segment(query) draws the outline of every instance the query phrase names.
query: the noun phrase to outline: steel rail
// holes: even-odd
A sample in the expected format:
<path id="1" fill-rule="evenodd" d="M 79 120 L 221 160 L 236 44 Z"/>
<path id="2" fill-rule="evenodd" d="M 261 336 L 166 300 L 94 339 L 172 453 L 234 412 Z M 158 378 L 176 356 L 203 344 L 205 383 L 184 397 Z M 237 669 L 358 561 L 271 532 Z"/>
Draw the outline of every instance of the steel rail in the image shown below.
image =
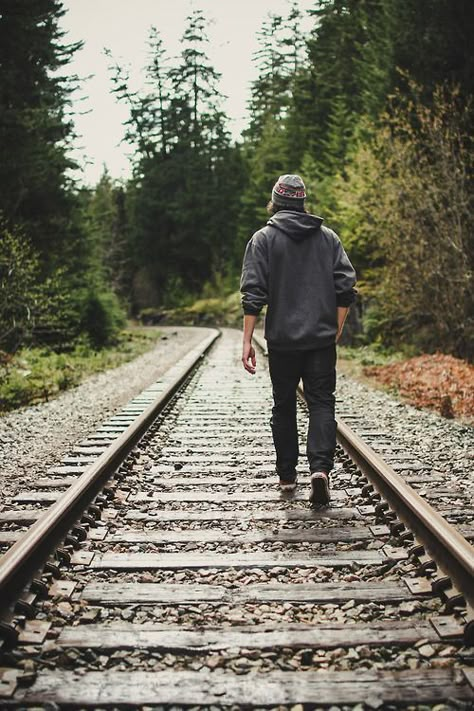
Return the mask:
<path id="1" fill-rule="evenodd" d="M 414 534 L 442 571 L 449 577 L 462 593 L 471 614 L 474 607 L 474 547 L 439 513 L 410 486 L 368 445 L 342 421 L 338 420 L 337 435 L 339 443 L 397 514 L 400 519 Z"/>
<path id="2" fill-rule="evenodd" d="M 111 474 L 125 458 L 187 378 L 221 333 L 215 329 L 211 334 L 174 365 L 171 371 L 173 379 L 156 398 L 98 458 L 94 463 L 89 466 L 69 488 L 26 532 L 0 559 L 0 616 L 8 615 L 11 603 L 16 601 L 20 592 L 33 577 L 36 571 L 40 570 L 51 553 L 76 520 L 81 517 Z"/>
<path id="3" fill-rule="evenodd" d="M 474 643 L 474 547 L 469 542 L 408 484 L 367 444 L 345 423 L 340 418 L 337 422 L 337 440 L 346 453 L 359 468 L 410 531 L 412 531 L 443 573 L 449 577 L 462 594 L 466 603 L 468 615 L 465 630 L 466 643 Z M 266 356 L 267 350 L 265 342 L 257 333 L 253 338 Z M 298 389 L 300 396 L 305 399 L 301 385 Z"/>

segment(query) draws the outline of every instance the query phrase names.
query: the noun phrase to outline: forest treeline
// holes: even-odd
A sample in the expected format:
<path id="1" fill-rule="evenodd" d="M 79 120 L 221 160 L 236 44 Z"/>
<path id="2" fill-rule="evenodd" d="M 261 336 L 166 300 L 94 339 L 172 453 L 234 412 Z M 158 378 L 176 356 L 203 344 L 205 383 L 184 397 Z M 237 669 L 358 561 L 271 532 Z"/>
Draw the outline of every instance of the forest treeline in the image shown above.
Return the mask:
<path id="1" fill-rule="evenodd" d="M 130 109 L 123 139 L 133 147 L 133 174 L 125 184 L 116 183 L 106 172 L 93 190 L 77 184 L 69 150 L 74 136 L 74 92 L 79 80 L 66 74 L 66 66 L 81 44 L 67 45 L 59 26 L 64 10 L 60 0 L 1 0 L 0 15 L 0 350 L 11 352 L 24 344 L 42 344 L 61 350 L 79 338 L 87 338 L 95 348 L 111 342 L 126 316 L 183 304 L 205 292 L 236 290 L 246 240 L 266 221 L 266 207 L 274 180 L 282 173 L 295 172 L 304 176 L 309 196 L 308 207 L 339 233 L 358 271 L 361 331 L 356 338 L 396 347 L 403 344 L 427 351 L 440 350 L 470 359 L 474 356 L 473 276 L 474 256 L 472 153 L 474 59 L 470 43 L 474 24 L 474 3 L 461 0 L 318 0 L 309 12 L 310 30 L 302 30 L 303 15 L 293 3 L 286 15 L 270 14 L 259 31 L 255 80 L 249 90 L 248 126 L 239 142 L 232 140 L 218 73 L 208 57 L 207 18 L 197 9 L 186 20 L 179 57 L 168 56 L 165 29 L 150 28 L 145 90 L 136 91 L 125 69 L 109 54 L 111 90 Z"/>

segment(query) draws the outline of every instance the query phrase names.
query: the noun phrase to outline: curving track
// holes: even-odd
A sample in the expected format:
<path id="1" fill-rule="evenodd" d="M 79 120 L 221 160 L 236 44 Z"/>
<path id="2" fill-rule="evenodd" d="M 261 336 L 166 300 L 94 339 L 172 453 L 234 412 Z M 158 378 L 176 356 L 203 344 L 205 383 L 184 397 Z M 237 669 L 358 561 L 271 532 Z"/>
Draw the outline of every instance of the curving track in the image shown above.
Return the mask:
<path id="1" fill-rule="evenodd" d="M 414 546 L 406 526 L 415 524 L 405 510 L 395 515 L 398 504 L 391 492 L 390 508 L 377 496 L 374 470 L 381 462 L 360 460 L 364 475 L 353 462 L 363 448 L 343 425 L 334 481 L 332 506 L 314 512 L 308 508 L 305 476 L 295 496 L 282 496 L 276 488 L 269 426 L 270 386 L 263 364 L 256 379 L 246 376 L 240 366 L 240 335 L 226 331 L 183 387 L 174 394 L 211 342 L 203 343 L 162 382 L 150 388 L 90 437 L 59 470 L 38 483 L 38 489 L 17 496 L 18 509 L 0 512 L 5 548 L 13 542 L 27 524 L 36 521 L 25 536 L 15 542 L 0 564 L 0 588 L 4 603 L 4 657 L 0 674 L 0 696 L 5 707 L 141 707 L 291 707 L 300 704 L 349 708 L 360 702 L 371 708 L 402 708 L 454 699 L 460 709 L 474 702 L 474 673 L 469 664 L 470 621 L 472 547 L 444 525 L 452 547 L 462 549 L 462 574 L 419 528 L 416 535 L 431 555 Z M 32 574 L 37 582 L 19 591 Z M 106 447 L 116 450 L 109 463 Z M 299 420 L 304 425 L 305 411 L 302 403 Z M 48 557 L 54 539 L 57 553 Z M 55 519 L 55 531 L 45 524 Z"/>

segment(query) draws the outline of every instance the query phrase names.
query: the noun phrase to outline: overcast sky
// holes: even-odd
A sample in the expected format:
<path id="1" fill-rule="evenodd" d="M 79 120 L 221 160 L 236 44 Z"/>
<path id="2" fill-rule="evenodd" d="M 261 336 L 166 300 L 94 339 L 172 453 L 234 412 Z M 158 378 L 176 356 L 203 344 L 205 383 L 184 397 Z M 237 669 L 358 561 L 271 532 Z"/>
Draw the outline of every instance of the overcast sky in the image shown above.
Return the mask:
<path id="1" fill-rule="evenodd" d="M 108 48 L 119 62 L 130 66 L 137 86 L 141 80 L 141 68 L 146 64 L 147 38 L 150 26 L 155 25 L 160 31 L 169 55 L 177 55 L 180 50 L 179 41 L 185 25 L 185 19 L 193 8 L 201 8 L 213 23 L 209 31 L 209 55 L 216 69 L 222 73 L 221 90 L 228 98 L 225 108 L 232 121 L 230 126 L 234 137 L 238 137 L 246 122 L 246 103 L 249 93 L 249 83 L 255 75 L 251 59 L 257 48 L 257 32 L 269 12 L 287 12 L 289 0 L 62 0 L 67 12 L 61 24 L 67 32 L 66 41 L 85 41 L 83 49 L 77 53 L 68 70 L 83 77 L 92 76 L 84 82 L 82 90 L 76 93 L 74 106 L 76 130 L 80 135 L 74 157 L 83 165 L 82 181 L 92 185 L 99 179 L 104 162 L 113 177 L 124 178 L 129 175 L 128 146 L 120 144 L 124 131 L 122 123 L 127 118 L 127 109 L 110 94 L 111 85 L 104 48 Z M 301 10 L 315 6 L 314 0 L 297 0 Z"/>

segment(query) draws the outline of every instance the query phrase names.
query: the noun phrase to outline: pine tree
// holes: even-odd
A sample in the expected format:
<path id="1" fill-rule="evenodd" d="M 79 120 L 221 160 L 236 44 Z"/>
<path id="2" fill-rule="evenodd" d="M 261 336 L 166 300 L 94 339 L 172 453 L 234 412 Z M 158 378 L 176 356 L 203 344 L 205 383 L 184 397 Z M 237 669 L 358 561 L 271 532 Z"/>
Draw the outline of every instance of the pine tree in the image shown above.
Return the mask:
<path id="1" fill-rule="evenodd" d="M 99 281 L 106 283 L 126 304 L 129 296 L 130 248 L 128 242 L 128 227 L 126 213 L 124 188 L 114 182 L 105 168 L 103 173 L 93 192 L 86 191 L 83 197 L 85 204 L 85 223 L 91 251 L 94 256 L 92 267 Z"/>
<path id="2" fill-rule="evenodd" d="M 257 34 L 259 42 L 259 50 L 253 55 L 253 60 L 258 72 L 258 76 L 251 86 L 251 98 L 249 103 L 250 123 L 248 129 L 243 133 L 247 140 L 258 142 L 262 130 L 269 117 L 273 119 L 280 119 L 284 114 L 289 104 L 289 84 L 294 66 L 298 61 L 300 44 L 291 33 L 287 32 L 288 28 L 282 16 L 270 13 Z M 290 15 L 293 24 L 299 15 L 298 11 Z"/>
<path id="3" fill-rule="evenodd" d="M 154 108 L 154 94 L 144 96 L 131 88 L 129 71 L 115 61 L 110 51 L 106 48 L 105 53 L 109 60 L 109 68 L 112 84 L 112 93 L 116 95 L 117 100 L 127 104 L 130 114 L 128 119 L 124 123 L 125 129 L 124 141 L 129 143 L 135 147 L 140 156 L 151 157 L 155 151 L 156 137 L 156 112 Z"/>
<path id="4" fill-rule="evenodd" d="M 246 157 L 247 169 L 249 177 L 247 187 L 242 198 L 242 206 L 239 223 L 239 242 L 242 253 L 245 245 L 252 234 L 258 229 L 263 226 L 269 217 L 266 207 L 271 197 L 272 187 L 281 173 L 296 171 L 296 167 L 289 167 L 286 151 L 286 139 L 283 122 L 269 115 L 264 126 L 257 145 L 248 147 Z"/>
<path id="5" fill-rule="evenodd" d="M 0 213 L 4 226 L 1 237 L 3 242 L 12 234 L 21 236 L 39 266 L 31 273 L 37 281 L 35 292 L 38 296 L 28 333 L 33 342 L 45 343 L 57 349 L 64 348 L 84 330 L 89 332 L 93 324 L 87 317 L 89 306 L 98 295 L 91 290 L 91 276 L 96 268 L 95 255 L 83 226 L 82 204 L 70 172 L 76 167 L 69 157 L 68 152 L 74 131 L 70 109 L 71 95 L 78 83 L 77 77 L 67 78 L 61 73 L 82 43 L 65 44 L 59 24 L 65 12 L 61 0 L 2 0 L 0 16 L 0 187 Z M 103 300 L 94 315 L 107 317 L 110 312 L 107 302 L 110 295 L 101 284 Z M 105 342 L 115 328 L 111 328 L 103 340 L 97 338 L 95 343 Z M 7 287 L 13 283 L 7 280 Z"/>
<path id="6" fill-rule="evenodd" d="M 321 0 L 317 8 L 310 12 L 315 21 L 315 27 L 308 42 L 310 70 L 307 80 L 312 98 L 307 104 L 304 120 L 308 128 L 308 149 L 320 157 L 321 169 L 325 170 L 326 149 L 332 146 L 332 159 L 335 155 L 334 150 L 335 133 L 340 128 L 343 134 L 340 145 L 336 152 L 341 160 L 338 167 L 342 169 L 351 141 L 351 133 L 355 134 L 362 120 L 368 117 L 375 119 L 384 107 L 387 94 L 391 87 L 394 74 L 393 46 L 394 24 L 392 0 Z M 327 170 L 334 170 L 334 160 L 330 160 Z"/>
<path id="7" fill-rule="evenodd" d="M 73 125 L 68 113 L 69 97 L 75 86 L 75 79 L 65 79 L 60 73 L 82 43 L 65 45 L 58 23 L 65 12 L 59 0 L 3 0 L 0 17 L 0 184 L 0 211 L 9 225 L 19 225 L 40 255 L 41 262 L 46 273 L 60 262 L 68 261 L 75 251 L 75 240 L 80 238 L 72 227 L 74 204 L 70 189 L 69 169 L 74 167 L 67 154 L 68 144 L 73 135 Z"/>
<path id="8" fill-rule="evenodd" d="M 154 105 L 156 109 L 153 113 L 153 119 L 154 125 L 158 127 L 158 145 L 164 157 L 168 151 L 168 138 L 167 115 L 170 99 L 170 92 L 167 69 L 168 59 L 160 34 L 156 27 L 151 27 L 149 38 L 150 60 L 147 68 L 148 78 L 153 93 L 155 97 Z"/>
<path id="9" fill-rule="evenodd" d="M 251 88 L 250 115 L 249 127 L 244 133 L 244 144 L 243 153 L 249 178 L 248 184 L 242 198 L 242 206 L 239 223 L 239 245 L 241 250 L 254 231 L 268 219 L 266 207 L 271 195 L 271 188 L 280 174 L 297 170 L 300 156 L 303 152 L 303 123 L 294 110 L 294 92 L 302 70 L 305 52 L 305 46 L 300 27 L 301 13 L 295 6 L 286 17 L 272 14 L 265 20 L 259 33 L 260 49 L 254 56 L 254 62 L 259 73 Z"/>
<path id="10" fill-rule="evenodd" d="M 143 151 L 133 135 L 128 136 L 138 147 L 134 179 L 128 190 L 128 201 L 134 252 L 134 280 L 135 308 L 174 302 L 184 295 L 198 292 L 205 281 L 218 271 L 225 271 L 234 258 L 239 183 L 242 184 L 240 151 L 231 145 L 226 118 L 222 108 L 223 98 L 219 91 L 220 76 L 207 57 L 207 23 L 202 12 L 198 10 L 189 15 L 182 39 L 182 52 L 173 62 L 167 60 L 162 43 L 156 31 L 152 31 L 150 45 L 152 51 L 148 67 L 150 91 L 146 106 L 139 95 L 131 92 L 125 80 L 118 96 L 139 109 L 133 119 L 140 118 L 146 138 L 147 150 Z M 148 126 L 155 126 L 155 133 Z"/>
<path id="11" fill-rule="evenodd" d="M 474 4 L 469 0 L 405 0 L 401 3 L 396 0 L 391 0 L 392 10 L 395 23 L 395 64 L 407 72 L 411 78 L 424 88 L 424 101 L 430 101 L 435 86 L 446 82 L 459 86 L 464 101 L 474 93 L 474 55 L 472 51 L 472 37 L 474 29 Z"/>

